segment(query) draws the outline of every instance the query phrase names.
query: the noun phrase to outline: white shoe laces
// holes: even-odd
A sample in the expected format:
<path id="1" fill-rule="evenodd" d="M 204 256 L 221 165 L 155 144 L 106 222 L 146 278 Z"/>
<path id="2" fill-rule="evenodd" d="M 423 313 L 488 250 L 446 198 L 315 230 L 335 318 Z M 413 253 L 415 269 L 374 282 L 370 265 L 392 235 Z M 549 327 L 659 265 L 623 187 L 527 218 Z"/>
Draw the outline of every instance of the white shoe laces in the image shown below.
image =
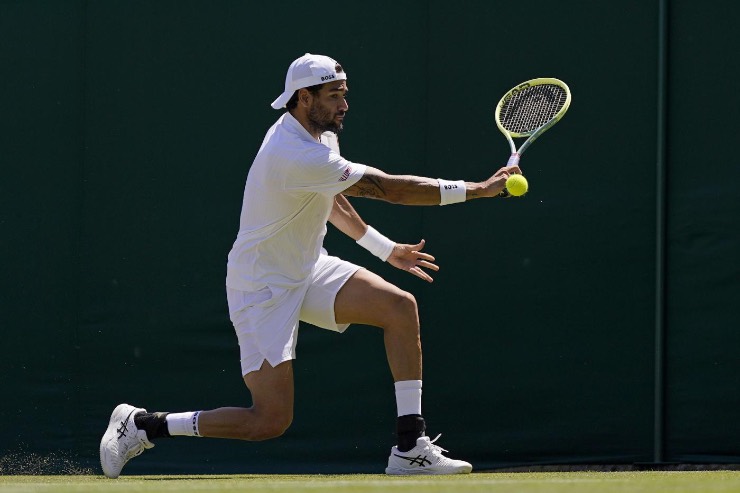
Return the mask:
<path id="1" fill-rule="evenodd" d="M 430 445 L 433 451 L 441 453 L 442 452 L 449 452 L 449 451 L 435 444 L 436 441 L 441 437 L 441 433 L 434 438 L 434 439 L 430 441 Z"/>

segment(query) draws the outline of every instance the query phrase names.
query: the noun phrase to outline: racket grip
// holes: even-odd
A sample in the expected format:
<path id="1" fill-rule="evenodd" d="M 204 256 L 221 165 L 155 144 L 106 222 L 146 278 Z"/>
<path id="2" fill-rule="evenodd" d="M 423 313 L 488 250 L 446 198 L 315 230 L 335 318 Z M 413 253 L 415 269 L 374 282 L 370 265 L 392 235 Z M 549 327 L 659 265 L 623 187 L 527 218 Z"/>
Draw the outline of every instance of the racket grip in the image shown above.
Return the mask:
<path id="1" fill-rule="evenodd" d="M 512 153 L 506 165 L 508 167 L 515 166 L 519 164 L 520 154 L 515 152 L 516 153 Z M 507 198 L 512 196 L 505 187 L 498 195 L 498 197 Z"/>

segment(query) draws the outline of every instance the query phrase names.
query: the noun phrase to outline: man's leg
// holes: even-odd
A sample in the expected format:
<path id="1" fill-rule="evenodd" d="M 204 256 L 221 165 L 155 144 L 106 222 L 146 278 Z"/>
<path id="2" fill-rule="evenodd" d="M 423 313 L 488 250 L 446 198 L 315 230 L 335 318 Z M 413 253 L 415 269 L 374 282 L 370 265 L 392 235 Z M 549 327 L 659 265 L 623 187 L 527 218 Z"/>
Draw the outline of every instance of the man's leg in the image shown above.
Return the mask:
<path id="1" fill-rule="evenodd" d="M 252 395 L 252 406 L 248 408 L 227 407 L 201 412 L 199 418 L 199 430 L 201 435 L 205 437 L 226 438 L 256 441 L 278 437 L 287 430 L 293 420 L 294 388 L 292 361 L 286 361 L 273 367 L 266 360 L 260 369 L 244 376 L 244 380 Z"/>
<path id="2" fill-rule="evenodd" d="M 348 280 L 337 294 L 335 302 L 335 315 L 337 324 L 354 323 L 383 328 L 386 353 L 394 381 L 422 380 L 422 354 L 419 329 L 419 320 L 416 300 L 412 295 L 389 283 L 377 275 L 365 269 L 360 269 Z"/>
<path id="3" fill-rule="evenodd" d="M 335 302 L 335 316 L 338 324 L 349 323 L 356 323 L 380 327 L 383 331 L 387 359 L 395 382 L 398 417 L 397 425 L 398 445 L 402 451 L 407 451 L 415 447 L 418 438 L 424 435 L 425 424 L 421 411 L 422 352 L 421 348 L 418 311 L 415 298 L 411 295 L 366 269 L 360 269 L 347 281 L 337 294 Z"/>
<path id="4" fill-rule="evenodd" d="M 238 439 L 252 441 L 259 441 L 277 437 L 283 434 L 291 424 L 293 418 L 294 390 L 292 361 L 286 361 L 273 367 L 265 359 L 260 369 L 249 373 L 243 378 L 252 396 L 252 406 L 248 408 L 236 407 L 226 407 L 205 411 L 199 411 L 194 423 L 190 424 L 193 413 L 180 413 L 176 415 L 164 413 L 145 413 L 134 416 L 137 428 L 146 430 L 148 440 L 175 435 L 194 435 L 193 425 L 197 427 L 197 435 L 204 437 Z M 184 426 L 172 422 L 173 418 L 180 419 L 181 414 L 185 420 Z"/>
<path id="5" fill-rule="evenodd" d="M 182 435 L 238 439 L 256 441 L 269 439 L 282 435 L 291 424 L 293 416 L 294 390 L 292 361 L 286 361 L 273 367 L 265 360 L 259 370 L 251 372 L 244 376 L 244 380 L 252 395 L 252 406 L 248 408 L 227 407 L 208 411 L 181 413 L 147 413 L 144 409 L 122 404 L 115 409 L 100 445 L 100 460 L 105 475 L 110 478 L 117 478 L 127 461 L 140 454 L 146 449 L 154 446 L 151 441 L 164 437 Z"/>
<path id="6" fill-rule="evenodd" d="M 469 463 L 444 457 L 443 451 L 424 435 L 425 423 L 421 413 L 422 356 L 418 310 L 415 297 L 368 271 L 361 268 L 347 281 L 337 294 L 334 307 L 337 324 L 357 323 L 379 327 L 383 330 L 385 347 L 388 361 L 395 382 L 398 417 L 397 425 L 398 445 L 392 449 L 386 474 L 447 474 L 468 473 L 473 469 Z"/>

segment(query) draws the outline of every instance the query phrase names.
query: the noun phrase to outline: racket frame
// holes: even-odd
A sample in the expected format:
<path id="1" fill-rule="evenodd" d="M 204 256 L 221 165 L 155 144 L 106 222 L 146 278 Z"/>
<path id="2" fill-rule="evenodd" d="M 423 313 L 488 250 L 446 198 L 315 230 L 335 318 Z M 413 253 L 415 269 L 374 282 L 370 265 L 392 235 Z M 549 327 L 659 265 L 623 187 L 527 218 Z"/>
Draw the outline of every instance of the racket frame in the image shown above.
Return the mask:
<path id="1" fill-rule="evenodd" d="M 519 84 L 506 93 L 500 100 L 495 109 L 495 121 L 499 129 L 507 139 L 510 147 L 511 153 L 507 166 L 511 166 L 518 165 L 520 157 L 535 140 L 559 121 L 569 108 L 571 100 L 571 93 L 566 83 L 556 78 L 536 78 Z M 533 130 L 525 132 L 511 132 L 505 129 L 501 123 L 500 118 L 500 113 L 503 106 L 507 101 L 517 93 L 530 87 L 545 84 L 553 84 L 564 88 L 566 93 L 566 100 L 561 108 L 552 119 L 543 125 Z M 522 138 L 529 137 L 517 150 L 513 138 Z"/>

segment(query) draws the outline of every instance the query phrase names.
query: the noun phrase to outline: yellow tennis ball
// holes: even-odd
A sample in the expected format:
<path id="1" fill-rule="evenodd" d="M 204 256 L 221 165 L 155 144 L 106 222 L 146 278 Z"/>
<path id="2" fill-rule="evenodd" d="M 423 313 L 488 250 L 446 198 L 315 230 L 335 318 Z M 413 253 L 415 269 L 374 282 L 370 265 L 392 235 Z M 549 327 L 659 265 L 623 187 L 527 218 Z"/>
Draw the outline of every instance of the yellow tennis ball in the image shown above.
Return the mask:
<path id="1" fill-rule="evenodd" d="M 525 177 L 519 174 L 513 174 L 507 178 L 505 186 L 509 193 L 513 196 L 521 196 L 525 194 L 528 190 L 528 183 Z"/>

